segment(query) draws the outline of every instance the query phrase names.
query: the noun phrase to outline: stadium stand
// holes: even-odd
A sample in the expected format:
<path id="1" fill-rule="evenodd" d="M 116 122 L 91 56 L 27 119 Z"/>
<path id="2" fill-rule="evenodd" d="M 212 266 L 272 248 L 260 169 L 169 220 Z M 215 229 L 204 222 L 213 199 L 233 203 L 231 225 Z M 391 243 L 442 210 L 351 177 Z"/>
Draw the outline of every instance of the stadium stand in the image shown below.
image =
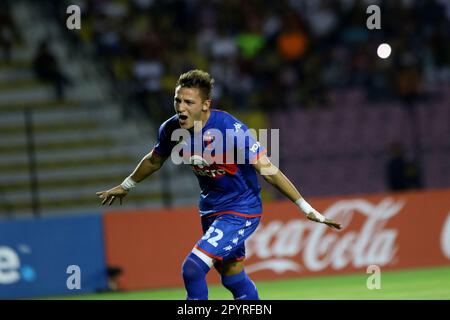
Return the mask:
<path id="1" fill-rule="evenodd" d="M 4 215 L 24 216 L 32 213 L 32 197 L 25 120 L 27 109 L 31 116 L 37 171 L 40 214 L 52 214 L 95 211 L 98 207 L 98 202 L 94 192 L 123 179 L 124 175 L 128 174 L 153 142 L 155 127 L 147 125 L 143 130 L 137 122 L 127 123 L 122 121 L 122 111 L 120 105 L 110 98 L 103 87 L 105 81 L 92 66 L 96 64 L 92 58 L 89 62 L 72 57 L 53 22 L 45 20 L 39 11 L 33 11 L 33 6 L 23 3 L 13 5 L 11 14 L 23 36 L 23 44 L 12 47 L 12 61 L 3 63 L 0 67 L 0 177 L 1 184 L 0 193 L 1 202 L 0 211 Z M 74 86 L 67 89 L 67 98 L 63 101 L 58 100 L 51 85 L 38 81 L 33 74 L 32 60 L 41 39 L 46 38 L 51 34 L 51 43 L 63 69 L 73 80 Z M 147 184 L 129 199 L 127 207 L 151 206 L 162 206 L 164 202 L 162 189 L 163 179 L 154 179 L 152 183 Z M 192 202 L 192 187 L 188 187 L 189 180 L 182 184 L 177 184 L 172 187 L 180 196 L 177 200 L 182 203 L 186 201 Z"/>
<path id="2" fill-rule="evenodd" d="M 33 111 L 41 207 L 47 212 L 72 212 L 94 210 L 98 204 L 94 192 L 120 182 L 132 170 L 139 159 L 152 146 L 159 122 L 171 114 L 173 86 L 179 73 L 193 67 L 208 69 L 218 82 L 214 92 L 215 106 L 250 117 L 263 111 L 270 128 L 280 128 L 281 166 L 306 195 L 338 195 L 388 191 L 387 168 L 390 145 L 395 142 L 403 144 L 408 159 L 417 160 L 425 189 L 450 187 L 450 46 L 448 40 L 450 9 L 447 1 L 382 1 L 383 7 L 393 19 L 384 19 L 382 30 L 366 29 L 364 1 L 282 1 L 258 3 L 251 1 L 208 1 L 94 0 L 44 1 L 17 1 L 12 7 L 12 15 L 23 37 L 23 44 L 13 46 L 10 63 L 3 62 L 0 69 L 0 150 L 2 154 L 0 161 L 2 212 L 30 213 L 30 183 L 24 125 L 24 106 Z M 127 200 L 126 207 L 195 204 L 198 189 L 189 169 L 178 166 L 165 166 L 161 174 L 139 188 Z M 55 100 L 52 86 L 35 81 L 30 65 L 40 41 L 47 37 L 60 60 L 60 64 L 72 81 L 64 102 Z M 82 29 L 70 32 L 65 25 L 66 9 L 69 4 L 79 5 L 82 12 Z M 375 55 L 377 44 L 390 41 L 394 50 L 392 57 L 383 61 Z"/>

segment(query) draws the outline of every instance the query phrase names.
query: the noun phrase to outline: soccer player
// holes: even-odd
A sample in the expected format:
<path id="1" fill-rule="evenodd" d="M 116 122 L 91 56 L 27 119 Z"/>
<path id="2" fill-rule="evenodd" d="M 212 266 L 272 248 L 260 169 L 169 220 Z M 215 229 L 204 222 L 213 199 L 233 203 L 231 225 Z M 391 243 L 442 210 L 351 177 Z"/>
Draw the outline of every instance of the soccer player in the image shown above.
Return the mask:
<path id="1" fill-rule="evenodd" d="M 247 300 L 259 300 L 257 288 L 244 270 L 245 248 L 244 241 L 255 231 L 261 218 L 262 208 L 259 185 L 256 173 L 261 174 L 265 180 L 271 184 L 299 207 L 309 220 L 326 224 L 332 228 L 341 229 L 340 224 L 326 218 L 309 205 L 290 181 L 269 159 L 265 154 L 265 149 L 247 131 L 246 125 L 226 112 L 211 108 L 211 92 L 214 81 L 208 73 L 200 70 L 192 70 L 180 76 L 175 88 L 174 105 L 176 114 L 162 124 L 159 129 L 158 141 L 154 147 L 140 162 L 134 171 L 119 185 L 111 189 L 97 193 L 103 204 L 112 204 L 117 197 L 121 201 L 135 185 L 158 170 L 169 157 L 187 160 L 197 177 L 201 188 L 199 205 L 203 234 L 184 261 L 182 267 L 182 274 L 187 294 L 187 299 L 208 299 L 208 290 L 205 277 L 213 265 L 220 274 L 222 283 L 233 295 L 234 299 Z M 175 129 L 185 134 L 182 138 L 172 139 Z M 219 139 L 220 133 L 225 138 Z M 227 155 L 236 151 L 231 157 Z"/>

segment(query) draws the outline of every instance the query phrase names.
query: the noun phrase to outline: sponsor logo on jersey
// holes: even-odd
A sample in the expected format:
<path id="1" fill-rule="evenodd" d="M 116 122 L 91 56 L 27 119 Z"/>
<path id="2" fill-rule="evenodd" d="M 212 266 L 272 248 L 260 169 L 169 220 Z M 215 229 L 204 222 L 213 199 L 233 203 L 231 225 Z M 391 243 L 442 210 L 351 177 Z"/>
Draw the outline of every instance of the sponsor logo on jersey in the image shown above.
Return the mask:
<path id="1" fill-rule="evenodd" d="M 189 159 L 189 163 L 190 163 L 195 174 L 201 176 L 205 176 L 213 178 L 220 178 L 228 173 L 234 175 L 237 171 L 237 164 L 217 164 L 215 163 L 209 164 L 207 160 L 202 157 L 198 155 L 192 155 Z"/>

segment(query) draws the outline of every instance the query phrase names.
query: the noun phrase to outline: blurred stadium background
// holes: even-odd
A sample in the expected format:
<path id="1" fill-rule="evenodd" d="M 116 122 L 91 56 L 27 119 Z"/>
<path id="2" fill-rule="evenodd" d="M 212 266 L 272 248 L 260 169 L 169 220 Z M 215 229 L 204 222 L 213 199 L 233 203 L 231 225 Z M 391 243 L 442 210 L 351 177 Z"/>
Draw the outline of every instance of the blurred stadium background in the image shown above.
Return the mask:
<path id="1" fill-rule="evenodd" d="M 92 284 L 83 288 L 83 294 L 102 289 L 116 290 L 110 281 L 124 271 L 105 264 L 112 254 L 103 244 L 104 215 L 94 192 L 119 184 L 154 145 L 159 124 L 173 113 L 173 88 L 179 74 L 192 68 L 208 70 L 216 80 L 213 98 L 215 107 L 227 110 L 254 128 L 280 128 L 280 167 L 307 198 L 320 199 L 328 197 L 345 198 L 371 194 L 401 195 L 409 191 L 417 193 L 450 189 L 450 2 L 445 0 L 362 1 L 354 0 L 253 1 L 149 0 L 1 0 L 0 7 L 0 251 L 10 259 L 0 260 L 0 294 L 2 298 L 32 297 L 74 293 L 65 289 L 67 275 L 65 266 L 78 263 L 75 256 L 88 265 L 95 260 Z M 132 191 L 120 209 L 147 212 L 158 210 L 192 208 L 198 201 L 197 181 L 189 168 L 168 163 L 156 175 Z M 381 7 L 381 30 L 368 30 L 366 7 L 375 3 Z M 69 30 L 66 25 L 68 5 L 78 5 L 81 10 L 81 30 Z M 69 239 L 71 248 L 99 247 L 88 253 L 80 249 L 71 258 L 56 243 L 63 238 Z M 282 197 L 264 183 L 263 200 L 267 203 L 277 202 Z M 387 60 L 376 56 L 377 46 L 383 42 L 391 44 L 392 54 Z M 449 299 L 448 282 L 436 280 L 436 297 Z M 57 273 L 58 289 L 42 286 L 40 278 L 47 280 Z M 440 193 L 445 215 L 450 209 L 448 193 Z M 15 280 L 11 273 L 15 266 L 21 272 Z M 448 267 L 438 277 L 449 279 Z M 446 259 L 440 265 L 450 265 L 450 252 Z M 46 254 L 61 262 L 49 263 Z M 292 299 L 307 297 L 293 294 Z M 182 293 L 173 297 L 183 299 Z"/>

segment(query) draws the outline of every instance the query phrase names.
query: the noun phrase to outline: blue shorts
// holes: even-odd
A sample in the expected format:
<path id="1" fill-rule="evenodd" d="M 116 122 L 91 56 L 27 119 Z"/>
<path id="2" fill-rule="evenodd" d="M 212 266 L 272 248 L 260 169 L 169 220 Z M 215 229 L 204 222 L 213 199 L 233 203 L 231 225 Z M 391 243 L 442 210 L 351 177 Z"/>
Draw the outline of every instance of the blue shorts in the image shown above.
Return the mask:
<path id="1" fill-rule="evenodd" d="M 254 217 L 245 217 L 232 214 L 222 214 L 217 216 L 207 217 L 202 219 L 202 227 L 204 234 L 202 238 L 197 243 L 195 247 L 196 248 L 212 258 L 221 261 L 237 261 L 245 259 L 245 241 L 256 229 L 262 216 Z"/>

